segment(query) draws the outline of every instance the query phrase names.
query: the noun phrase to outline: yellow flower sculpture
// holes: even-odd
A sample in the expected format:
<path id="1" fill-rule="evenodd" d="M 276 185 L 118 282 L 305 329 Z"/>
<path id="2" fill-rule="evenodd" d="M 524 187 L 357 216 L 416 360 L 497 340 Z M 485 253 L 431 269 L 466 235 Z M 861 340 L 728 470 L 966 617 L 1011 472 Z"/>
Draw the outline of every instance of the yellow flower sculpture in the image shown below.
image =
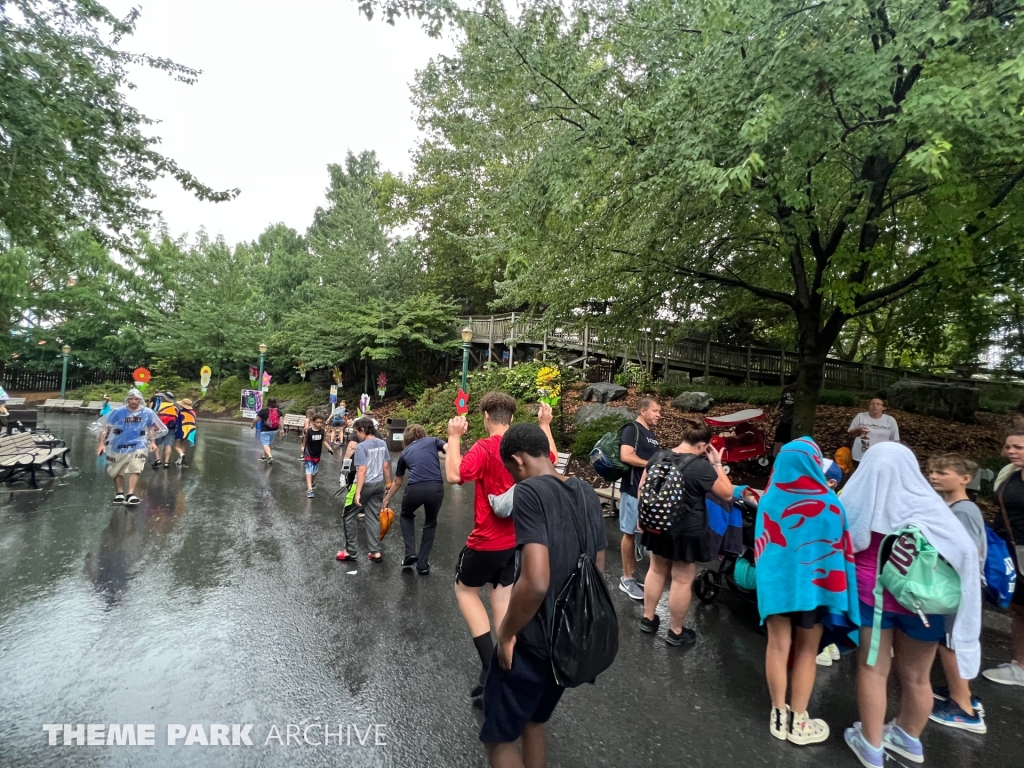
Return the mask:
<path id="1" fill-rule="evenodd" d="M 538 372 L 536 379 L 536 383 L 539 401 L 555 407 L 559 403 L 561 390 L 560 383 L 560 371 L 557 367 L 549 366 L 544 366 Z"/>

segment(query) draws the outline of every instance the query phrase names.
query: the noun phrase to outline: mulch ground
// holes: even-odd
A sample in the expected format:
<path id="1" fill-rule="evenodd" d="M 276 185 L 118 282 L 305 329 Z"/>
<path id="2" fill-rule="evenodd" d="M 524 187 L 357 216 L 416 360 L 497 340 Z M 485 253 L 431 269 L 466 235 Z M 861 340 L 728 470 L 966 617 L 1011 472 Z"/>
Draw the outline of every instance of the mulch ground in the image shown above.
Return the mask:
<path id="1" fill-rule="evenodd" d="M 923 466 L 931 456 L 949 453 L 961 453 L 976 460 L 998 456 L 1006 432 L 1014 426 L 1020 426 L 1024 418 L 1021 414 L 996 414 L 977 411 L 974 424 L 963 424 L 939 418 L 890 410 L 899 425 L 901 441 L 915 451 Z M 855 415 L 866 409 L 866 404 L 862 407 L 817 406 L 816 415 L 815 438 L 826 456 L 832 456 L 838 447 L 851 445 L 848 429 Z M 672 398 L 656 397 L 662 407 L 662 416 L 655 432 L 661 446 L 676 446 L 681 440 L 683 419 L 702 421 L 705 416 L 719 416 L 758 406 L 740 403 L 713 406 L 707 414 L 681 411 L 670 406 Z M 769 469 L 759 467 L 753 461 L 734 466 L 731 477 L 734 481 L 762 487 L 766 484 Z M 562 409 L 568 417 L 586 403 L 579 399 L 581 385 L 563 393 Z M 570 470 L 598 486 L 608 485 L 591 470 L 590 464 L 573 459 Z M 770 453 L 779 414 L 777 408 L 768 408 L 766 423 L 766 442 Z M 641 395 L 633 387 L 625 398 L 611 402 L 611 407 L 624 405 L 635 411 Z"/>

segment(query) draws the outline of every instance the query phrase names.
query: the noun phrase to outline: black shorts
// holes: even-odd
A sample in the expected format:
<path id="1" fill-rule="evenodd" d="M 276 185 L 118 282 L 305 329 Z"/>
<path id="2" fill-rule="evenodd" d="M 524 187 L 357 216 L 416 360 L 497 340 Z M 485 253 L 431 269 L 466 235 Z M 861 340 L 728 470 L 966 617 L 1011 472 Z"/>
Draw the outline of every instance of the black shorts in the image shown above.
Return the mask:
<path id="1" fill-rule="evenodd" d="M 456 583 L 475 588 L 482 587 L 489 583 L 494 587 L 501 586 L 506 587 L 512 585 L 515 579 L 515 568 L 516 552 L 515 548 L 493 551 L 472 550 L 466 545 L 460 554 L 456 572 Z"/>
<path id="2" fill-rule="evenodd" d="M 792 439 L 792 422 L 787 423 L 779 423 L 777 426 L 774 439 L 775 443 L 789 443 Z"/>
<path id="3" fill-rule="evenodd" d="M 645 531 L 641 538 L 641 545 L 651 553 L 675 562 L 693 563 L 708 562 L 712 559 L 709 537 L 706 530 L 699 535 L 691 535 L 657 534 Z"/>
<path id="4" fill-rule="evenodd" d="M 829 609 L 825 607 L 819 606 L 816 610 L 796 611 L 779 614 L 788 617 L 791 621 L 793 627 L 808 630 L 813 629 L 816 624 L 823 624 L 830 613 Z"/>
<path id="5" fill-rule="evenodd" d="M 480 734 L 480 740 L 485 743 L 510 743 L 516 741 L 529 723 L 547 723 L 565 689 L 556 684 L 549 659 L 537 655 L 518 641 L 513 651 L 512 665 L 510 670 L 501 669 L 496 650 L 491 660 L 484 686 L 483 703 L 484 721 Z"/>

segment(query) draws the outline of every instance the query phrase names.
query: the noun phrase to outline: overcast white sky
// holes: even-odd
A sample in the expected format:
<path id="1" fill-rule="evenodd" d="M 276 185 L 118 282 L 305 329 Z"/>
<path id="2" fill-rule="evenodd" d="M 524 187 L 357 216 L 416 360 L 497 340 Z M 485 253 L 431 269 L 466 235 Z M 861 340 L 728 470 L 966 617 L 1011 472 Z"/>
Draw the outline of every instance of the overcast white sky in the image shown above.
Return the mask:
<path id="1" fill-rule="evenodd" d="M 371 23 L 358 14 L 355 0 L 108 0 L 107 6 L 120 15 L 133 6 L 142 7 L 137 34 L 125 41 L 124 48 L 161 56 L 203 71 L 198 84 L 186 86 L 159 72 L 140 71 L 132 74 L 137 88 L 128 97 L 146 116 L 162 121 L 152 129 L 162 140 L 162 151 L 207 184 L 218 189 L 239 188 L 242 192 L 233 203 L 201 203 L 167 180 L 156 185 L 154 207 L 161 210 L 172 234 L 195 233 L 201 225 L 212 235 L 223 234 L 229 243 L 253 239 L 268 225 L 280 221 L 302 232 L 307 227 L 327 185 L 326 164 L 343 161 L 346 151 L 376 150 L 385 170 L 408 171 L 417 135 L 409 89 L 415 74 L 435 54 L 452 50 L 450 43 L 429 39 L 415 21 L 399 21 L 393 28 L 376 17 Z"/>

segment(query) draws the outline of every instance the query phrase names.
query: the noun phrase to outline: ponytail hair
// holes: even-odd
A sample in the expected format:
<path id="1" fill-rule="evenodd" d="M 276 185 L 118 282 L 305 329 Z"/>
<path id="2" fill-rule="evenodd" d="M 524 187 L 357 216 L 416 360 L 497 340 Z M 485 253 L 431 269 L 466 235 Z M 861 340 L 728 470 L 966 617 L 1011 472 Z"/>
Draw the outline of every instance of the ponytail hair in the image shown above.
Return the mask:
<path id="1" fill-rule="evenodd" d="M 712 435 L 712 430 L 708 425 L 691 419 L 684 419 L 681 424 L 683 429 L 681 441 L 694 446 L 700 443 L 705 443 L 710 442 Z"/>

